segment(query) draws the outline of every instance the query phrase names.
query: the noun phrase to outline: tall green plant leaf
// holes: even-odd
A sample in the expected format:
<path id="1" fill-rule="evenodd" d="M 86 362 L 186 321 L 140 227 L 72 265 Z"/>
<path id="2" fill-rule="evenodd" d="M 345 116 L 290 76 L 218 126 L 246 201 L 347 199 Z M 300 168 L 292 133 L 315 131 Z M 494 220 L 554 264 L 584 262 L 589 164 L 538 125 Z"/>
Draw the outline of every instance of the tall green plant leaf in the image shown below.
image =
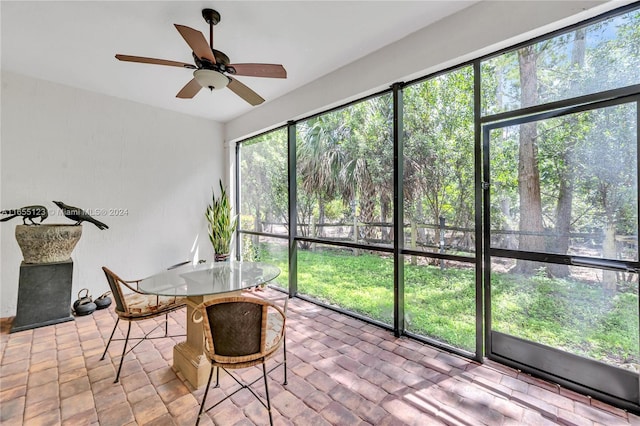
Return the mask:
<path id="1" fill-rule="evenodd" d="M 209 237 L 215 253 L 221 255 L 229 253 L 232 238 L 237 226 L 237 217 L 232 217 L 231 214 L 232 209 L 228 197 L 227 193 L 222 183 L 222 180 L 219 181 L 220 189 L 220 194 L 218 198 L 212 190 L 212 203 L 207 206 L 205 216 L 208 222 L 208 229 Z"/>

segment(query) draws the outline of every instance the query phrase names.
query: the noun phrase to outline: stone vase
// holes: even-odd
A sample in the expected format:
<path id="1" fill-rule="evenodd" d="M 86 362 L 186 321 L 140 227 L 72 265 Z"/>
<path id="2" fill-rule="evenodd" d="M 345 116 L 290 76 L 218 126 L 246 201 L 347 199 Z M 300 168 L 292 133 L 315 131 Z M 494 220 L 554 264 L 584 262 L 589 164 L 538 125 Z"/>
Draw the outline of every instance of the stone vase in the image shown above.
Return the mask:
<path id="1" fill-rule="evenodd" d="M 61 262 L 69 260 L 72 252 L 80 238 L 82 234 L 82 225 L 46 224 L 48 225 L 16 225 L 15 236 L 23 255 L 23 259 L 25 263 L 35 264 Z"/>

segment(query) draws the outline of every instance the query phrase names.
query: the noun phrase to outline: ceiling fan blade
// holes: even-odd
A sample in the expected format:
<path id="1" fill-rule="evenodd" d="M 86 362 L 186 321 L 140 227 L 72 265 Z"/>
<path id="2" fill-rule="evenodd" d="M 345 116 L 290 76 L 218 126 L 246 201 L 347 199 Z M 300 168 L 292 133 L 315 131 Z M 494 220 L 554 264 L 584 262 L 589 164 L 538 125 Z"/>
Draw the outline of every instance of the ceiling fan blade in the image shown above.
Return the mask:
<path id="1" fill-rule="evenodd" d="M 187 63 L 175 61 L 160 59 L 144 57 L 116 54 L 115 56 L 118 60 L 123 61 L 142 63 L 162 65 L 179 67 L 193 69 L 197 68 L 194 65 Z"/>
<path id="2" fill-rule="evenodd" d="M 206 59 L 215 64 L 216 62 L 212 49 L 207 42 L 204 36 L 201 32 L 189 27 L 177 24 L 173 24 L 180 33 L 184 39 L 199 59 Z"/>
<path id="3" fill-rule="evenodd" d="M 278 64 L 243 63 L 239 64 L 229 64 L 229 67 L 232 67 L 236 70 L 235 75 L 251 76 L 256 77 L 283 78 L 287 78 L 287 73 L 285 69 L 282 65 Z"/>
<path id="4" fill-rule="evenodd" d="M 199 92 L 202 87 L 194 78 L 190 81 L 180 90 L 176 96 L 177 98 L 188 99 L 192 98 Z"/>
<path id="5" fill-rule="evenodd" d="M 240 97 L 250 104 L 254 106 L 258 105 L 266 101 L 259 95 L 251 89 L 239 81 L 227 76 L 230 80 L 230 81 L 227 87 Z"/>

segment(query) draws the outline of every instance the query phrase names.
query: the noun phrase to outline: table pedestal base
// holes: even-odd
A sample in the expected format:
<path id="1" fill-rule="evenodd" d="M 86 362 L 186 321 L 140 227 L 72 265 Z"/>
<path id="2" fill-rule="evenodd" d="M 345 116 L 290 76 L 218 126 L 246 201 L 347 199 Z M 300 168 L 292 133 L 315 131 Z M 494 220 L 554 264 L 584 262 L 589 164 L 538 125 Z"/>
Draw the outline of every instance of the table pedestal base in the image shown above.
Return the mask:
<path id="1" fill-rule="evenodd" d="M 207 357 L 201 352 L 199 354 L 185 342 L 174 345 L 173 356 L 173 365 L 176 370 L 181 372 L 184 378 L 196 389 L 206 385 L 211 369 L 211 364 Z"/>
<path id="2" fill-rule="evenodd" d="M 187 298 L 187 304 L 186 308 L 187 314 L 187 340 L 174 346 L 173 357 L 173 366 L 175 370 L 179 371 L 188 382 L 196 389 L 206 385 L 211 369 L 211 364 L 204 352 L 204 334 L 202 322 L 198 323 L 193 323 L 192 318 L 194 308 L 204 301 L 222 297 L 237 296 L 241 295 L 241 291 L 235 291 L 217 295 L 201 296 L 191 296 Z"/>

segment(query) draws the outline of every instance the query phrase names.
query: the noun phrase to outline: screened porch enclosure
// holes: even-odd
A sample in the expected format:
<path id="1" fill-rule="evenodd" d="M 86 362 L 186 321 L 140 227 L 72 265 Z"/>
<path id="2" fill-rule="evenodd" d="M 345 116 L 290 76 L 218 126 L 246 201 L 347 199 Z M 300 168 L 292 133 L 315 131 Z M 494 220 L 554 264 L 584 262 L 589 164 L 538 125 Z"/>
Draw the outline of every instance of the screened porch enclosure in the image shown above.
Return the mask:
<path id="1" fill-rule="evenodd" d="M 640 9 L 628 6 L 576 25 L 411 82 L 399 82 L 379 93 L 293 122 L 240 142 L 236 145 L 236 204 L 240 220 L 236 253 L 241 259 L 275 262 L 284 271 L 274 286 L 290 294 L 370 322 L 398 335 L 406 335 L 475 360 L 491 358 L 640 413 L 639 375 L 640 355 L 638 280 L 638 133 L 640 86 Z"/>

